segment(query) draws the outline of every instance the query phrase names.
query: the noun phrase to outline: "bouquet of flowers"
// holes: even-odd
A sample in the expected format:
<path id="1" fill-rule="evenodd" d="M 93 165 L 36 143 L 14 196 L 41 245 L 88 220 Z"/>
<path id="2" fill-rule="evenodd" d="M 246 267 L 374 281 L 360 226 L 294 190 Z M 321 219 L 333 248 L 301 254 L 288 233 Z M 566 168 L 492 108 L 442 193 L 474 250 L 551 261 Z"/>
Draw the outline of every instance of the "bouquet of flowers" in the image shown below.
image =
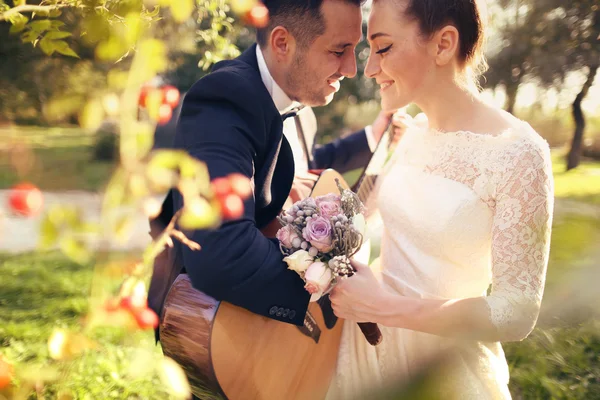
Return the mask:
<path id="1" fill-rule="evenodd" d="M 305 282 L 305 289 L 312 294 L 311 301 L 315 301 L 332 289 L 339 280 L 352 276 L 355 272 L 349 260 L 362 246 L 365 228 L 364 206 L 355 193 L 342 187 L 337 179 L 336 181 L 340 194 L 330 194 L 298 201 L 290 208 L 281 214 L 278 219 L 282 226 L 277 233 L 281 251 L 285 255 L 284 260 L 290 269 L 299 274 Z"/>

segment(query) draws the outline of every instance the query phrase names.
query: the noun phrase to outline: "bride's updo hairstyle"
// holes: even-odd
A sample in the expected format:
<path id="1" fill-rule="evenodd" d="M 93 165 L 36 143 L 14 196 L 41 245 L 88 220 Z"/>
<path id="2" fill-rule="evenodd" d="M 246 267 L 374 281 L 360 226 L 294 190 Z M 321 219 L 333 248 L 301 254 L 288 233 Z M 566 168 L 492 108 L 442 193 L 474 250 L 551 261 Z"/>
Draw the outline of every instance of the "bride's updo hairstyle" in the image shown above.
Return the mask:
<path id="1" fill-rule="evenodd" d="M 469 85 L 475 82 L 479 75 L 486 71 L 488 67 L 484 57 L 483 51 L 485 36 L 486 10 L 483 0 L 406 0 L 405 16 L 419 23 L 421 34 L 428 39 L 440 29 L 449 24 L 455 27 L 459 33 L 459 41 L 460 45 L 458 58 L 465 69 L 467 81 Z"/>

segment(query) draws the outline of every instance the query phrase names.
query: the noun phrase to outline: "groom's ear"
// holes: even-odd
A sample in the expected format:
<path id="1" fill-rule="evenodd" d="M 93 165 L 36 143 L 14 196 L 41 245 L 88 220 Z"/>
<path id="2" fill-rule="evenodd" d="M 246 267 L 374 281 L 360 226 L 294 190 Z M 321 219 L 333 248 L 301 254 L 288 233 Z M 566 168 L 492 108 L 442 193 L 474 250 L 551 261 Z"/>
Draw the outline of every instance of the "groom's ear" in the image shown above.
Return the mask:
<path id="1" fill-rule="evenodd" d="M 277 60 L 284 63 L 290 60 L 295 51 L 296 45 L 295 39 L 286 28 L 281 26 L 276 26 L 272 31 L 270 37 L 270 45 L 273 52 Z"/>
<path id="2" fill-rule="evenodd" d="M 455 56 L 459 50 L 460 43 L 459 40 L 459 33 L 455 26 L 447 25 L 439 30 L 434 36 L 432 43 L 434 46 L 436 61 L 437 65 L 442 66 L 448 64 Z"/>

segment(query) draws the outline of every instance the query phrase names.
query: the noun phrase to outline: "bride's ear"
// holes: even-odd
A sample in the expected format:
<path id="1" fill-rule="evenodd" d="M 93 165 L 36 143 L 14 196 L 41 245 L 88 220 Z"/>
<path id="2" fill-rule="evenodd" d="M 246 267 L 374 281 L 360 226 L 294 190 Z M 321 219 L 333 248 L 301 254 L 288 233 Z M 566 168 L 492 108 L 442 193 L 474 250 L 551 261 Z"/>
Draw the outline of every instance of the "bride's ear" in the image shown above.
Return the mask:
<path id="1" fill-rule="evenodd" d="M 439 30 L 434 36 L 432 43 L 434 45 L 433 50 L 435 53 L 436 64 L 440 66 L 446 65 L 448 63 L 453 59 L 459 50 L 460 45 L 459 38 L 459 33 L 455 26 L 447 25 Z"/>

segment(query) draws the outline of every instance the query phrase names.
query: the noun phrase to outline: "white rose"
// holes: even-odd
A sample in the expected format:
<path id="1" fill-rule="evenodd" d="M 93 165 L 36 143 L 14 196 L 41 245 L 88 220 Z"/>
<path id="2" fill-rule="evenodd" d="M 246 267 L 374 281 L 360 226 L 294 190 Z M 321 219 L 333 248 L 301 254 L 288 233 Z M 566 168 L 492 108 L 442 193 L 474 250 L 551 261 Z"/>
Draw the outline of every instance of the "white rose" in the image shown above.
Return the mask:
<path id="1" fill-rule="evenodd" d="M 298 250 L 291 255 L 283 258 L 283 261 L 288 264 L 288 269 L 295 271 L 299 273 L 306 271 L 310 265 L 314 262 L 314 258 L 309 255 L 308 251 L 302 250 Z"/>
<path id="2" fill-rule="evenodd" d="M 365 236 L 366 226 L 366 221 L 364 215 L 360 213 L 355 215 L 352 219 L 352 224 L 357 231 L 364 237 Z"/>
<path id="3" fill-rule="evenodd" d="M 311 301 L 317 300 L 329 287 L 333 278 L 333 275 L 330 268 L 327 267 L 325 263 L 319 261 L 311 264 L 306 271 L 304 278 L 306 283 L 305 288 L 308 292 L 312 294 Z"/>

